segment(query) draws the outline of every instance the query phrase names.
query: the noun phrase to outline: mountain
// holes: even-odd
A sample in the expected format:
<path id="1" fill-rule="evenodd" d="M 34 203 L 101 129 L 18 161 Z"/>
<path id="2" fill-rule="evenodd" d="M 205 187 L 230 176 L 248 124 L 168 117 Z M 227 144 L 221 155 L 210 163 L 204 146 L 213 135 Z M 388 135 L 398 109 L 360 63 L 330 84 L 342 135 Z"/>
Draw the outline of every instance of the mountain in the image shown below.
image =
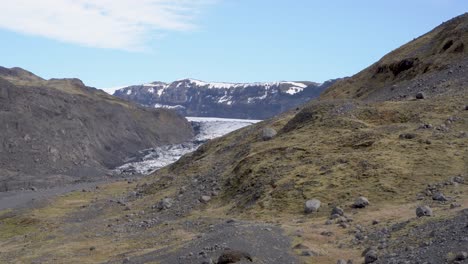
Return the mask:
<path id="1" fill-rule="evenodd" d="M 6 247 L 0 256 L 0 261 L 9 262 L 164 263 L 426 263 L 462 263 L 468 259 L 466 248 L 468 205 L 468 60 L 467 51 L 468 15 L 464 14 L 388 54 L 375 64 L 348 79 L 335 83 L 319 98 L 269 119 L 207 142 L 194 152 L 138 182 L 104 185 L 98 189 L 57 198 L 54 204 L 29 213 L 0 215 L 0 233 Z"/>
<path id="2" fill-rule="evenodd" d="M 162 109 L 147 109 L 111 96 L 99 90 L 87 87 L 79 79 L 57 79 L 45 80 L 29 72 L 19 68 L 11 69 L 0 67 L 0 148 L 0 189 L 4 190 L 32 186 L 51 186 L 55 183 L 63 183 L 83 179 L 95 179 L 104 176 L 107 170 L 123 163 L 125 158 L 142 149 L 165 144 L 180 143 L 191 137 L 192 131 L 188 122 L 182 117 L 170 111 Z"/>
<path id="3" fill-rule="evenodd" d="M 191 79 L 185 79 L 170 83 L 156 82 L 122 88 L 115 92 L 114 96 L 150 107 L 174 109 L 186 116 L 219 117 L 253 119 L 265 119 L 295 107 L 316 97 L 324 90 L 336 81 L 331 80 L 321 84 L 310 82 L 283 82 L 261 83 L 223 83 L 207 82 Z"/>

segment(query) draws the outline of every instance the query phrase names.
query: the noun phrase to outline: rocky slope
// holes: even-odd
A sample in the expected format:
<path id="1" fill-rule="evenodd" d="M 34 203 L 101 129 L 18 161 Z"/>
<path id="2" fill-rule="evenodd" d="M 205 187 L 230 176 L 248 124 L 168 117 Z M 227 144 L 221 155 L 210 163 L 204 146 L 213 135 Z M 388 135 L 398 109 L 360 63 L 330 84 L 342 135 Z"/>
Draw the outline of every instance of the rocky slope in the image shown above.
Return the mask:
<path id="1" fill-rule="evenodd" d="M 321 98 L 325 99 L 352 98 L 367 100 L 403 100 L 414 97 L 416 93 L 423 92 L 429 96 L 436 96 L 448 93 L 466 93 L 466 85 L 468 78 L 464 70 L 466 63 L 466 56 L 468 52 L 468 26 L 466 22 L 468 13 L 462 15 L 442 24 L 423 36 L 416 38 L 405 45 L 391 52 L 378 61 L 349 79 L 343 79 L 324 92 Z"/>
<path id="2" fill-rule="evenodd" d="M 113 97 L 99 90 L 87 87 L 79 79 L 56 79 L 46 80 L 19 68 L 0 68 L 0 151 L 0 191 L 16 188 L 27 188 L 31 186 L 47 186 L 82 179 L 92 179 L 104 176 L 107 170 L 123 163 L 126 157 L 142 149 L 170 143 L 181 143 L 192 136 L 190 124 L 182 117 L 168 110 L 146 109 Z"/>
<path id="3" fill-rule="evenodd" d="M 117 90 L 114 95 L 118 97 L 151 107 L 175 109 L 186 116 L 197 116 L 254 119 L 266 119 L 302 104 L 316 97 L 324 90 L 336 81 L 332 80 L 321 84 L 310 82 L 285 82 L 263 83 L 213 83 L 200 81 L 192 79 L 185 79 L 169 83 L 155 82 L 147 84 L 131 86 Z"/>
<path id="4" fill-rule="evenodd" d="M 172 165 L 139 182 L 119 183 L 104 186 L 97 190 L 73 193 L 31 213 L 0 215 L 0 237 L 6 246 L 0 249 L 0 261 L 18 260 L 25 262 L 70 261 L 121 263 L 223 263 L 227 257 L 238 257 L 239 263 L 420 263 L 427 261 L 434 263 L 466 263 L 466 208 L 468 204 L 468 84 L 465 78 L 468 74 L 468 57 L 465 50 L 453 53 L 448 49 L 430 56 L 432 62 L 443 66 L 414 72 L 403 61 L 400 73 L 387 72 L 388 79 L 373 77 L 372 70 L 367 70 L 334 85 L 319 99 L 270 119 L 210 141 Z M 451 33 L 455 29 L 467 29 L 468 15 L 463 15 L 445 23 L 435 31 L 422 36 L 417 44 L 410 42 L 385 57 L 385 61 L 401 61 L 405 59 L 391 54 L 419 55 L 421 50 L 436 50 L 439 44 L 452 40 L 465 48 L 468 30 L 458 31 L 456 41 Z"/>

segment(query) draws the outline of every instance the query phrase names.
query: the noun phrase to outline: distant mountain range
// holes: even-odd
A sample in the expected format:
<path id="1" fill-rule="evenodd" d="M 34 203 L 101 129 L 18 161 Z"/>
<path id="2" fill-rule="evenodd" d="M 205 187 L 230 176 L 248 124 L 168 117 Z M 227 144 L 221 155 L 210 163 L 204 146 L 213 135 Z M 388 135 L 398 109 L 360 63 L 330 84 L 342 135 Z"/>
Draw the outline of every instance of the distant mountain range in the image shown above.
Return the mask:
<path id="1" fill-rule="evenodd" d="M 322 84 L 306 81 L 294 81 L 242 83 L 206 82 L 193 79 L 183 79 L 171 83 L 155 82 L 139 85 L 135 85 L 122 88 L 114 92 L 114 96 L 150 107 L 175 109 L 182 114 L 188 116 L 220 117 L 231 118 L 260 119 L 268 118 L 304 103 L 320 95 L 320 93 L 333 84 L 337 80 L 331 80 Z"/>

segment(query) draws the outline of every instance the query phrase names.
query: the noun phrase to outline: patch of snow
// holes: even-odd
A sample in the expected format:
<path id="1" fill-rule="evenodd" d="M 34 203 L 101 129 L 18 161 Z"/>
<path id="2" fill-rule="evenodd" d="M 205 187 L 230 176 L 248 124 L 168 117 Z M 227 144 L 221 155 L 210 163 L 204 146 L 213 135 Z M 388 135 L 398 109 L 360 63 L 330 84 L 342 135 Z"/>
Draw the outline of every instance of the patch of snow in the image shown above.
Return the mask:
<path id="1" fill-rule="evenodd" d="M 285 92 L 291 95 L 293 95 L 299 92 L 304 91 L 302 90 L 304 89 L 295 87 L 291 87 Z"/>
<path id="2" fill-rule="evenodd" d="M 159 89 L 158 88 L 157 93 L 160 98 L 163 93 L 165 89 L 166 88 L 161 88 L 163 89 Z"/>
<path id="3" fill-rule="evenodd" d="M 154 88 L 152 87 L 148 89 L 149 94 L 150 93 L 154 93 Z"/>
<path id="4" fill-rule="evenodd" d="M 218 100 L 219 105 L 220 104 L 222 104 L 226 102 L 228 105 L 229 103 L 227 102 L 231 102 L 232 105 L 232 96 L 227 95 L 227 93 L 222 97 Z"/>
<path id="5" fill-rule="evenodd" d="M 282 84 L 288 84 L 296 86 L 300 88 L 304 88 L 308 86 L 307 85 L 302 83 L 296 82 L 288 82 L 284 81 L 278 82 L 264 82 L 242 83 L 238 83 L 216 82 L 207 82 L 194 79 L 182 79 L 184 80 L 179 80 L 179 82 L 187 81 L 190 83 L 200 87 L 206 87 L 212 89 L 223 89 L 238 88 L 242 88 L 258 86 L 263 86 L 267 88 L 268 89 L 272 87 L 278 86 Z M 177 86 L 177 87 L 182 84 L 180 82 Z"/>
<path id="6" fill-rule="evenodd" d="M 132 91 L 133 90 L 129 89 L 127 91 L 127 95 L 131 95 Z"/>
<path id="7" fill-rule="evenodd" d="M 266 89 L 264 94 L 261 96 L 256 97 L 252 97 L 248 98 L 247 102 L 250 103 L 251 103 L 262 100 L 266 99 L 268 95 L 268 89 Z"/>
<path id="8" fill-rule="evenodd" d="M 301 88 L 306 88 L 307 86 L 306 84 L 297 82 L 283 82 L 281 83 L 288 84 L 293 85 L 293 86 Z"/>
<path id="9" fill-rule="evenodd" d="M 183 108 L 181 109 L 185 108 L 184 106 L 180 105 L 170 106 L 172 105 L 164 105 L 156 103 L 154 106 L 156 108 L 172 109 L 179 109 Z"/>

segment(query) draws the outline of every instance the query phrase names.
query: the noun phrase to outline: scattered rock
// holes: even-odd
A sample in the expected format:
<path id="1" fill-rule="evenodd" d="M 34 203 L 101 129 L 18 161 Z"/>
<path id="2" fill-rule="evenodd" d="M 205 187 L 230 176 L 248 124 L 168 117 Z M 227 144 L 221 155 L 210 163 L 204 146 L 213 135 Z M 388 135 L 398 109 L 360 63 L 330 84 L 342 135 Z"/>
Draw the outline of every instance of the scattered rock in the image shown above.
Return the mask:
<path id="1" fill-rule="evenodd" d="M 300 255 L 303 256 L 309 257 L 314 256 L 316 256 L 316 253 L 310 250 L 303 250 Z"/>
<path id="2" fill-rule="evenodd" d="M 29 190 L 36 191 L 37 191 L 37 188 L 33 186 L 29 188 L 31 189 Z"/>
<path id="3" fill-rule="evenodd" d="M 224 264 L 235 263 L 239 262 L 244 259 L 249 261 L 252 262 L 253 260 L 250 254 L 242 251 L 234 250 L 225 250 L 220 256 L 218 259 L 217 264 Z"/>
<path id="4" fill-rule="evenodd" d="M 366 248 L 361 254 L 362 257 L 366 257 L 365 256 L 369 251 L 374 250 L 374 252 L 377 248 L 375 246 L 371 246 L 371 247 Z"/>
<path id="5" fill-rule="evenodd" d="M 420 206 L 416 208 L 416 213 L 417 217 L 430 216 L 434 215 L 433 214 L 432 209 L 428 206 Z"/>
<path id="6" fill-rule="evenodd" d="M 349 227 L 349 224 L 348 224 L 344 222 L 343 222 L 339 224 L 339 226 L 345 229 Z"/>
<path id="7" fill-rule="evenodd" d="M 92 246 L 88 249 L 91 251 L 97 250 L 96 249 L 96 247 L 94 246 Z"/>
<path id="8" fill-rule="evenodd" d="M 404 134 L 400 134 L 399 137 L 401 139 L 412 139 L 416 138 L 416 134 L 412 133 L 402 133 Z"/>
<path id="9" fill-rule="evenodd" d="M 467 104 L 464 108 L 464 110 L 468 111 L 468 106 Z"/>
<path id="10" fill-rule="evenodd" d="M 451 203 L 450 205 L 450 209 L 453 209 L 461 207 L 461 204 L 459 203 Z"/>
<path id="11" fill-rule="evenodd" d="M 415 99 L 422 100 L 420 99 L 425 99 L 426 97 L 425 93 L 421 92 L 418 92 L 415 97 L 417 98 Z"/>
<path id="12" fill-rule="evenodd" d="M 172 207 L 173 203 L 173 200 L 170 198 L 163 198 L 158 204 L 154 206 L 153 207 L 159 210 L 166 210 Z"/>
<path id="13" fill-rule="evenodd" d="M 460 261 L 462 261 L 468 259 L 468 253 L 464 251 L 463 251 L 459 253 L 458 253 L 455 258 L 455 260 Z"/>
<path id="14" fill-rule="evenodd" d="M 320 235 L 329 237 L 333 236 L 334 233 L 330 231 L 324 231 L 320 233 L 322 234 Z"/>
<path id="15" fill-rule="evenodd" d="M 341 217 L 341 215 L 337 214 L 332 214 L 330 217 L 331 220 L 333 220 Z"/>
<path id="16" fill-rule="evenodd" d="M 310 248 L 306 246 L 301 243 L 298 244 L 293 247 L 293 249 L 297 249 L 295 250 L 300 249 L 308 249 Z"/>
<path id="17" fill-rule="evenodd" d="M 372 250 L 368 251 L 365 255 L 365 264 L 372 263 L 373 263 L 378 260 L 377 252 L 375 250 Z"/>
<path id="18" fill-rule="evenodd" d="M 372 223 L 372 225 L 376 225 L 380 223 L 379 222 L 378 220 L 373 220 Z"/>
<path id="19" fill-rule="evenodd" d="M 344 214 L 344 210 L 342 208 L 338 207 L 334 207 L 331 212 L 332 219 L 334 215 L 343 216 Z"/>
<path id="20" fill-rule="evenodd" d="M 341 259 L 337 261 L 337 264 L 347 264 L 346 260 Z"/>
<path id="21" fill-rule="evenodd" d="M 433 127 L 433 125 L 432 124 L 428 124 L 424 123 L 425 124 L 420 124 L 422 125 L 418 128 L 421 129 L 432 129 Z"/>
<path id="22" fill-rule="evenodd" d="M 442 193 L 438 192 L 434 194 L 433 193 L 432 199 L 436 201 L 448 201 L 448 200 Z"/>
<path id="23" fill-rule="evenodd" d="M 358 208 L 364 208 L 370 204 L 367 198 L 362 196 L 360 197 L 358 197 L 355 201 L 353 207 Z"/>
<path id="24" fill-rule="evenodd" d="M 463 184 L 464 182 L 464 178 L 461 176 L 456 176 L 452 178 L 452 181 L 459 184 Z"/>
<path id="25" fill-rule="evenodd" d="M 306 201 L 305 206 L 304 212 L 307 214 L 314 213 L 312 212 L 317 212 L 321 205 L 321 202 L 317 199 L 314 199 Z"/>
<path id="26" fill-rule="evenodd" d="M 211 197 L 206 195 L 204 195 L 200 197 L 199 201 L 203 203 L 208 203 L 211 199 Z"/>
<path id="27" fill-rule="evenodd" d="M 277 134 L 276 130 L 270 127 L 267 127 L 262 130 L 262 139 L 265 141 L 270 140 L 277 135 Z"/>

